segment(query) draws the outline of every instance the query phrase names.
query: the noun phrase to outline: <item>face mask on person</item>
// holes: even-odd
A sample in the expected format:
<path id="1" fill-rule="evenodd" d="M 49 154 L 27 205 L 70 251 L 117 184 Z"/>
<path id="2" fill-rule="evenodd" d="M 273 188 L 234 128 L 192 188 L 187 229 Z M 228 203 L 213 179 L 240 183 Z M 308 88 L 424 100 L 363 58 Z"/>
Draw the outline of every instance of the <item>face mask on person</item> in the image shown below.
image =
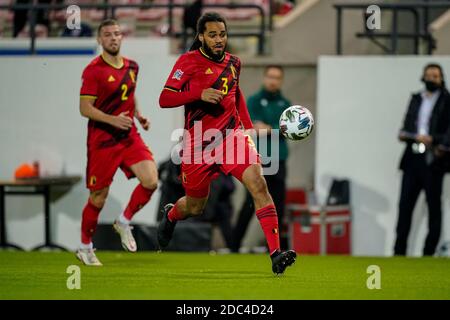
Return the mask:
<path id="1" fill-rule="evenodd" d="M 432 81 L 426 80 L 424 81 L 426 89 L 426 90 L 430 92 L 434 92 L 440 88 L 440 85 Z"/>

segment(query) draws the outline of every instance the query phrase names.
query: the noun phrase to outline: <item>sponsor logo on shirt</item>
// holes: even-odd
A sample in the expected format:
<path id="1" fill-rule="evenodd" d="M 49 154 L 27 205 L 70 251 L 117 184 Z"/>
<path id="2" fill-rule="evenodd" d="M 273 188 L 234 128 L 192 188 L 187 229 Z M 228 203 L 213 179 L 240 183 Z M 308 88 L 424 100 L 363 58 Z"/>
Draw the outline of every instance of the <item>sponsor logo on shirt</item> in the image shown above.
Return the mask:
<path id="1" fill-rule="evenodd" d="M 95 186 L 97 181 L 97 180 L 96 176 L 91 176 L 89 180 L 89 185 L 91 186 Z"/>

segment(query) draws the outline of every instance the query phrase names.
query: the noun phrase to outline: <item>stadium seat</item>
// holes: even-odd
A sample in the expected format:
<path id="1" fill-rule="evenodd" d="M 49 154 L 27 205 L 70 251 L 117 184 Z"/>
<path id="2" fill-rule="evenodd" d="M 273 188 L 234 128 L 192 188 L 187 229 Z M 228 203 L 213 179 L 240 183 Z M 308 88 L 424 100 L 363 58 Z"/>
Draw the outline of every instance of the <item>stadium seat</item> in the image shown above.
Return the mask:
<path id="1" fill-rule="evenodd" d="M 135 28 L 134 24 L 121 23 L 121 29 L 123 38 L 124 37 L 133 37 L 135 34 Z"/>
<path id="2" fill-rule="evenodd" d="M 36 38 L 47 38 L 48 36 L 48 29 L 45 25 L 39 24 L 37 24 L 35 28 L 35 32 Z M 26 25 L 20 32 L 18 35 L 19 38 L 29 38 L 30 36 L 30 26 L 28 25 Z"/>
<path id="3" fill-rule="evenodd" d="M 223 8 L 216 8 L 213 10 L 223 15 L 226 19 L 231 20 L 248 20 L 254 17 L 259 15 L 258 9 L 246 8 L 233 9 Z M 237 4 L 254 4 L 263 6 L 264 10 L 266 3 L 265 5 L 266 0 L 246 1 L 234 1 L 234 2 L 227 0 L 207 0 L 203 3 L 208 4 L 228 4 L 232 3 Z M 204 11 L 212 10 L 211 9 L 205 8 Z"/>
<path id="4" fill-rule="evenodd" d="M 120 8 L 115 10 L 115 16 L 117 19 L 128 18 L 134 18 L 138 15 L 139 9 L 140 8 Z M 129 4 L 142 4 L 142 0 L 110 0 L 109 3 L 112 4 L 118 4 L 122 5 Z"/>
<path id="5" fill-rule="evenodd" d="M 14 16 L 12 11 L 10 10 L 0 10 L 0 24 L 4 22 L 8 23 L 12 22 Z M 0 5 L 10 5 L 14 2 L 11 0 L 0 0 Z"/>
<path id="6" fill-rule="evenodd" d="M 105 13 L 104 10 L 94 9 L 90 9 L 88 13 L 89 18 L 91 21 L 98 22 L 103 20 L 104 18 Z"/>

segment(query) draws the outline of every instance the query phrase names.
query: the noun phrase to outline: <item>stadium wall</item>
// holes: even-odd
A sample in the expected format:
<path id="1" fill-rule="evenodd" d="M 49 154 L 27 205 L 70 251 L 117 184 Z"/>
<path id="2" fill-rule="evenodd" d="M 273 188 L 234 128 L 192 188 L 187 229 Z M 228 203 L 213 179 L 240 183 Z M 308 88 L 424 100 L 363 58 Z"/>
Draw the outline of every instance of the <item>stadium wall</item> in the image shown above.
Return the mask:
<path id="1" fill-rule="evenodd" d="M 437 56 L 405 57 L 360 57 L 352 56 L 340 57 L 324 56 L 319 59 L 318 86 L 318 108 L 317 112 L 315 185 L 319 201 L 324 203 L 332 177 L 349 178 L 352 183 L 351 191 L 353 215 L 353 254 L 358 255 L 392 255 L 397 217 L 397 208 L 400 190 L 401 174 L 398 167 L 404 146 L 397 138 L 411 94 L 424 88 L 420 80 L 424 65 L 432 61 L 440 63 L 446 72 L 446 79 L 450 79 L 450 57 Z M 427 207 L 422 193 L 414 211 L 413 225 L 410 236 L 409 255 L 416 256 L 421 255 L 427 228 Z M 444 215 L 441 242 L 450 240 L 450 180 L 448 176 L 444 180 L 443 201 Z"/>

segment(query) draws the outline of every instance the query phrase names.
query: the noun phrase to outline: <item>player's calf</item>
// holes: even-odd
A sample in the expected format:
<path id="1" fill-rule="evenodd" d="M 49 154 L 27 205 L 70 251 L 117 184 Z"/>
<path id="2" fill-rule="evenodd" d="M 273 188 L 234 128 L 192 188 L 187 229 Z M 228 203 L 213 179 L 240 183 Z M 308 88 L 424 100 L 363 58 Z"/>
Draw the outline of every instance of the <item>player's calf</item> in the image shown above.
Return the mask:
<path id="1" fill-rule="evenodd" d="M 209 197 L 198 198 L 189 196 L 185 196 L 185 208 L 182 207 L 184 206 L 178 206 L 182 211 L 184 208 L 184 215 L 186 218 L 189 217 L 194 217 L 203 214 L 208 198 Z"/>

